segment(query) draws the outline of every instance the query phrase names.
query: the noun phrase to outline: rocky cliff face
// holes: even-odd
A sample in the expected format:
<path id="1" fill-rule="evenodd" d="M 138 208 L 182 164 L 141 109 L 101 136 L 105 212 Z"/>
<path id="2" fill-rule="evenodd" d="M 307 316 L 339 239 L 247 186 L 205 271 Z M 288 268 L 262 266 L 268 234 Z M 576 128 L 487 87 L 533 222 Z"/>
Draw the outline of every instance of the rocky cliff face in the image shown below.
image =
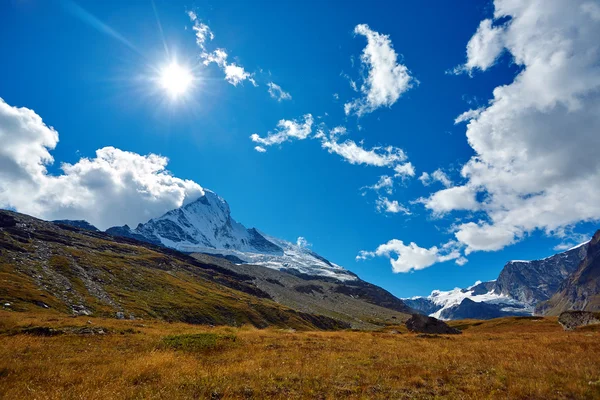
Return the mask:
<path id="1" fill-rule="evenodd" d="M 536 308 L 537 313 L 548 315 L 558 315 L 564 311 L 571 310 L 600 311 L 600 231 L 599 229 L 586 247 L 587 250 L 584 258 L 581 262 L 576 270 L 562 283 L 556 293 L 547 301 L 539 304 Z"/>
<path id="2" fill-rule="evenodd" d="M 506 295 L 527 304 L 534 304 L 547 300 L 557 291 L 564 280 L 575 271 L 586 254 L 588 245 L 586 243 L 569 250 L 541 260 L 525 261 L 516 260 L 508 262 L 501 272 L 494 286 L 494 291 L 499 294 Z"/>

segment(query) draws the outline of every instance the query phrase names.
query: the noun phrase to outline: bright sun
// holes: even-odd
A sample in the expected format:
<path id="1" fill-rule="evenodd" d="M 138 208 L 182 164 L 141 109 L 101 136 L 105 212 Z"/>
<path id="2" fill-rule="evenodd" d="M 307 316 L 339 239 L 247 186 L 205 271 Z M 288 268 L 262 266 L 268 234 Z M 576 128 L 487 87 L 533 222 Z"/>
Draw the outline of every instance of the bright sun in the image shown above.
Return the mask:
<path id="1" fill-rule="evenodd" d="M 173 62 L 161 70 L 159 80 L 160 86 L 164 89 L 174 98 L 178 97 L 185 93 L 189 89 L 193 82 L 193 76 L 187 68 L 181 66 L 175 62 Z"/>

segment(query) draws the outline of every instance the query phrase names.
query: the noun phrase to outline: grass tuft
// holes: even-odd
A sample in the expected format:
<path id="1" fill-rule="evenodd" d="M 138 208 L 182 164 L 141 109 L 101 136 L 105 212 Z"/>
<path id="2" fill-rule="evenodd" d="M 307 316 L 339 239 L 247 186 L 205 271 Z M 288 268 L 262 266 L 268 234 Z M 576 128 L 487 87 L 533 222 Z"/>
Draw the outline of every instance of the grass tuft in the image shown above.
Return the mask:
<path id="1" fill-rule="evenodd" d="M 232 334 L 200 333 L 193 334 L 175 335 L 164 337 L 162 341 L 163 348 L 167 348 L 176 350 L 180 350 L 193 353 L 198 352 L 206 352 L 218 350 L 222 350 L 237 342 L 237 337 Z"/>

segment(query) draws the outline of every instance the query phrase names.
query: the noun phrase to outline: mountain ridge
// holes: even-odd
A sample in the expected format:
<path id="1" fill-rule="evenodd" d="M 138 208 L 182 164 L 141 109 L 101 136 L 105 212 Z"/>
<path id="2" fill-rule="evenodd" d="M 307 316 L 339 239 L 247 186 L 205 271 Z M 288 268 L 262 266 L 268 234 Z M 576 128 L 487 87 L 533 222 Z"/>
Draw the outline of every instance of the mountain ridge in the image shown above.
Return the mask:
<path id="1" fill-rule="evenodd" d="M 576 270 L 566 279 L 562 283 L 554 295 L 546 301 L 539 303 L 536 307 L 536 312 L 545 315 L 558 315 L 562 312 L 571 310 L 600 312 L 600 230 L 598 230 L 589 243 L 585 257 L 581 262 Z"/>
<path id="2" fill-rule="evenodd" d="M 187 253 L 199 253 L 212 254 L 232 260 L 236 259 L 246 263 L 264 266 L 275 269 L 294 269 L 301 273 L 333 278 L 343 281 L 356 280 L 356 275 L 340 266 L 333 263 L 309 249 L 262 233 L 255 228 L 247 228 L 232 218 L 230 207 L 224 199 L 212 191 L 205 189 L 205 194 L 194 201 L 181 207 L 169 211 L 161 216 L 139 224 L 134 230 L 127 226 L 108 228 L 106 232 L 113 235 L 128 237 L 171 248 Z"/>
<path id="3" fill-rule="evenodd" d="M 487 319 L 505 316 L 513 316 L 534 315 L 536 305 L 549 299 L 576 270 L 586 254 L 589 241 L 567 250 L 539 260 L 511 260 L 505 264 L 495 281 L 479 282 L 472 286 L 465 289 L 458 288 L 448 291 L 433 290 L 430 296 L 403 299 L 408 306 L 432 316 L 446 320 L 467 318 L 482 319 Z"/>

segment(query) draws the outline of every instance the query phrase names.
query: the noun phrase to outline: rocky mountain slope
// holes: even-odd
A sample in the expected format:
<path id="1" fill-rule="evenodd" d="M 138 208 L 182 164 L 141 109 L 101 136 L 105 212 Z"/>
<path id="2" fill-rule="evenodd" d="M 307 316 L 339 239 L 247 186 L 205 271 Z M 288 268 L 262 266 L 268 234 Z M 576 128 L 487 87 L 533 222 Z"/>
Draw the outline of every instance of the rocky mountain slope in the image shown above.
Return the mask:
<path id="1" fill-rule="evenodd" d="M 446 320 L 469 318 L 480 319 L 488 319 L 512 315 L 516 316 L 533 314 L 536 304 L 548 300 L 560 287 L 565 280 L 576 271 L 578 266 L 587 253 L 588 243 L 584 243 L 564 252 L 539 260 L 528 261 L 518 260 L 509 261 L 504 267 L 495 281 L 479 282 L 466 289 L 457 288 L 450 291 L 444 291 L 434 290 L 430 296 L 404 299 L 405 304 L 422 313 Z"/>
<path id="2" fill-rule="evenodd" d="M 160 246 L 59 223 L 51 223 L 9 211 L 0 211 L 0 303 L 10 310 L 36 310 L 57 311 L 69 314 L 147 318 L 196 323 L 239 325 L 250 324 L 260 327 L 272 325 L 305 329 L 325 329 L 349 327 L 370 328 L 406 319 L 405 304 L 383 290 L 356 279 L 352 281 L 356 285 L 346 287 L 343 281 L 332 278 L 295 274 L 247 264 L 239 265 L 204 254 L 194 257 Z M 293 294 L 279 294 L 272 286 Z"/>
<path id="3" fill-rule="evenodd" d="M 511 261 L 506 264 L 496 281 L 494 288 L 495 292 L 529 304 L 533 304 L 547 300 L 556 292 L 563 281 L 576 270 L 581 261 L 586 255 L 588 244 L 584 243 L 569 250 L 540 260 L 526 261 Z"/>
<path id="4" fill-rule="evenodd" d="M 587 246 L 587 251 L 585 257 L 581 262 L 578 267 L 560 286 L 557 291 L 548 301 L 538 304 L 536 308 L 536 313 L 547 315 L 559 315 L 561 312 L 569 310 L 579 310 L 596 312 L 600 311 L 600 229 L 595 234 Z"/>
<path id="5" fill-rule="evenodd" d="M 299 311 L 329 316 L 350 323 L 353 327 L 370 329 L 386 324 L 396 324 L 406 319 L 413 311 L 402 301 L 383 289 L 379 287 L 358 279 L 350 281 L 340 281 L 336 279 L 297 273 L 295 270 L 278 270 L 250 264 L 237 264 L 224 259 L 217 259 L 206 254 L 194 253 L 193 257 L 201 261 L 211 260 L 219 266 L 241 274 L 253 277 L 253 283 L 261 290 L 267 293 L 277 302 Z"/>
<path id="6" fill-rule="evenodd" d="M 127 226 L 110 228 L 105 232 L 118 236 L 128 237 L 167 247 L 188 253 L 203 253 L 216 255 L 238 263 L 248 263 L 280 270 L 290 269 L 302 274 L 332 278 L 342 281 L 351 281 L 357 279 L 356 275 L 320 256 L 311 250 L 261 233 L 255 228 L 248 229 L 233 219 L 228 203 L 212 191 L 205 190 L 205 195 L 195 201 L 177 209 L 172 210 L 160 217 L 138 225 L 134 230 Z"/>
<path id="7" fill-rule="evenodd" d="M 38 310 L 55 311 L 79 315 L 116 316 L 120 318 L 156 318 L 164 320 L 197 323 L 234 325 L 251 324 L 259 327 L 276 326 L 312 329 L 319 328 L 326 329 L 350 326 L 332 318 L 299 312 L 274 302 L 269 295 L 254 285 L 251 278 L 167 249 L 126 239 L 117 240 L 107 234 L 43 221 L 17 213 L 0 210 L 0 301 L 4 308 L 16 311 Z"/>

